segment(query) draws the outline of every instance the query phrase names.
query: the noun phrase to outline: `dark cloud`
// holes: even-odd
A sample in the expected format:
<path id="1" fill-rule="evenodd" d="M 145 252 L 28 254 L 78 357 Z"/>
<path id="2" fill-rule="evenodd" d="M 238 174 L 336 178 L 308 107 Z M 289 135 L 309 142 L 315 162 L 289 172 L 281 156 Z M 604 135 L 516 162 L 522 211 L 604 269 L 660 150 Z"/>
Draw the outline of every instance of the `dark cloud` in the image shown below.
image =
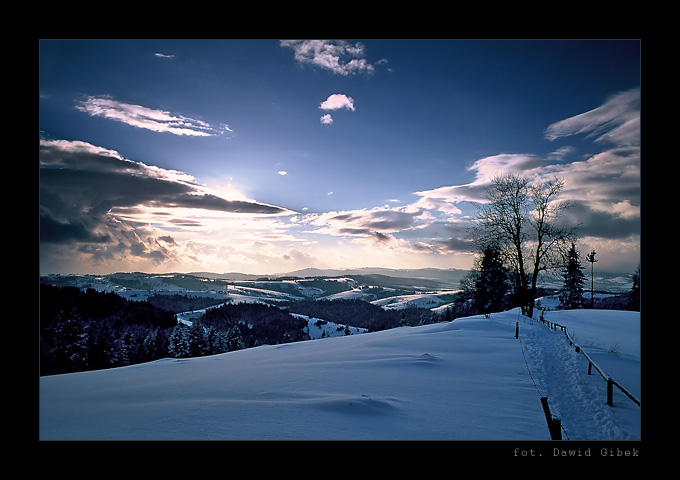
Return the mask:
<path id="1" fill-rule="evenodd" d="M 165 170 L 126 160 L 110 152 L 84 144 L 42 143 L 40 149 L 40 184 L 41 198 L 57 200 L 50 208 L 62 208 L 66 206 L 94 213 L 105 213 L 113 207 L 129 207 L 141 205 L 161 207 L 175 207 L 198 208 L 228 212 L 258 214 L 278 214 L 287 212 L 283 208 L 255 202 L 227 200 L 203 191 L 200 186 L 190 183 L 190 177 L 179 172 Z M 66 200 L 60 203 L 58 199 Z"/>
<path id="2" fill-rule="evenodd" d="M 459 252 L 472 252 L 476 250 L 473 243 L 470 239 L 464 238 L 454 237 L 444 240 L 439 240 L 435 242 L 440 252 L 444 253 Z"/>
<path id="3" fill-rule="evenodd" d="M 41 211 L 39 219 L 40 221 L 40 233 L 42 242 L 55 243 L 72 242 L 70 241 L 93 243 L 108 243 L 112 241 L 112 237 L 107 234 L 102 234 L 94 233 L 84 220 L 80 219 L 70 219 L 64 222 L 60 222 L 54 219 L 50 213 L 46 211 Z"/>
<path id="4" fill-rule="evenodd" d="M 341 234 L 351 234 L 358 235 L 371 234 L 375 231 L 382 232 L 396 232 L 414 227 L 417 221 L 417 217 L 423 213 L 423 210 L 419 210 L 410 212 L 397 210 L 391 210 L 377 209 L 369 211 L 361 210 L 328 216 L 324 221 L 336 227 Z M 342 226 L 345 223 L 347 227 Z"/>
<path id="5" fill-rule="evenodd" d="M 580 237 L 596 237 L 613 240 L 620 240 L 629 238 L 632 232 L 641 232 L 641 222 L 639 216 L 634 216 L 629 218 L 613 213 L 602 211 L 592 209 L 589 205 L 584 202 L 576 201 L 570 201 L 571 207 L 563 213 L 563 218 L 566 223 L 572 225 L 578 225 L 578 233 Z"/>
<path id="6" fill-rule="evenodd" d="M 123 159 L 116 153 L 83 142 L 41 141 L 39 154 L 40 168 L 40 240 L 42 253 L 57 245 L 72 246 L 76 251 L 87 254 L 97 261 L 120 258 L 127 255 L 149 259 L 156 263 L 172 257 L 172 252 L 154 239 L 145 238 L 142 223 L 124 220 L 125 215 L 139 211 L 141 207 L 164 208 L 178 207 L 248 214 L 279 214 L 288 212 L 283 208 L 256 202 L 224 199 L 213 194 L 195 183 L 193 178 L 181 172 L 167 170 Z M 178 226 L 195 226 L 199 224 L 192 220 L 179 220 Z M 171 237 L 158 237 L 169 246 L 176 244 Z"/>

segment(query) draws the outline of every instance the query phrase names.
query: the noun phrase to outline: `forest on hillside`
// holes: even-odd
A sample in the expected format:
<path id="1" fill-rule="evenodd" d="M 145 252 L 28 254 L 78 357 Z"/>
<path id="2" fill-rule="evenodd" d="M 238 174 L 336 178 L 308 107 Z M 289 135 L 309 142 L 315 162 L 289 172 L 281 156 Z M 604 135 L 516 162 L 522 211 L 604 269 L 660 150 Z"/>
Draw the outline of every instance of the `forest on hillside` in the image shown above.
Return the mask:
<path id="1" fill-rule="evenodd" d="M 39 332 L 40 336 L 40 375 L 47 375 L 108 368 L 158 359 L 167 356 L 167 338 L 177 323 L 174 313 L 156 307 L 150 303 L 129 301 L 112 292 L 100 292 L 93 289 L 82 290 L 75 287 L 60 287 L 40 284 Z"/>
<path id="2" fill-rule="evenodd" d="M 307 320 L 294 315 L 294 313 L 346 325 L 365 328 L 374 331 L 408 325 L 420 325 L 453 318 L 451 309 L 440 315 L 423 308 L 411 308 L 400 310 L 388 310 L 361 300 L 308 300 L 292 301 L 276 306 L 257 303 L 225 303 L 215 306 L 221 300 L 183 295 L 152 295 L 145 301 L 128 300 L 113 292 L 102 292 L 91 288 L 63 287 L 40 284 L 40 375 L 50 375 L 125 366 L 169 357 L 178 358 L 210 355 L 267 344 L 277 344 L 309 340 Z M 189 326 L 177 321 L 176 313 L 211 307 Z"/>
<path id="3" fill-rule="evenodd" d="M 386 310 L 381 307 L 359 299 L 343 299 L 339 300 L 301 300 L 282 302 L 280 306 L 291 312 L 314 318 L 319 318 L 332 322 L 361 328 L 365 328 L 369 331 L 378 331 L 403 326 L 412 326 L 432 323 L 444 320 L 444 316 L 433 312 L 428 309 L 414 307 L 396 310 Z"/>

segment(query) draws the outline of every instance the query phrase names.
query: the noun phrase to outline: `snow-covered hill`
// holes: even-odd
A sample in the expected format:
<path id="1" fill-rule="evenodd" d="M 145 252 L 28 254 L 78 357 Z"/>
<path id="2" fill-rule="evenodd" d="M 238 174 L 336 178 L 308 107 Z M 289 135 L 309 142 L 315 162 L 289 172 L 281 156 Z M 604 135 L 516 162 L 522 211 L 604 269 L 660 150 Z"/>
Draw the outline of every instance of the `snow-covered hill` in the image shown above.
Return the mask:
<path id="1" fill-rule="evenodd" d="M 615 388 L 613 408 L 606 405 L 606 382 L 598 374 L 588 375 L 587 360 L 570 345 L 564 334 L 512 311 L 457 319 L 451 322 L 241 350 L 213 356 L 187 359 L 167 359 L 115 369 L 40 377 L 40 438 L 44 440 L 220 440 L 550 440 L 550 436 L 540 398 L 547 397 L 553 415 L 560 418 L 565 440 L 634 440 L 640 438 L 640 407 Z M 567 326 L 576 342 L 619 383 L 640 399 L 640 313 L 590 310 L 546 312 L 550 320 Z M 515 323 L 519 321 L 519 339 L 515 339 Z"/>

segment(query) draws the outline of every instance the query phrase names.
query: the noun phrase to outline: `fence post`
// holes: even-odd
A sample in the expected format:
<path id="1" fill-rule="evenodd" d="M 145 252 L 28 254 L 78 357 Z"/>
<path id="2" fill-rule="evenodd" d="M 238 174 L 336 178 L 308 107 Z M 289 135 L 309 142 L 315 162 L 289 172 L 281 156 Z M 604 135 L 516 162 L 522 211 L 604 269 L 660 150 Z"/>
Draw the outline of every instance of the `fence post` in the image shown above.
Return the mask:
<path id="1" fill-rule="evenodd" d="M 561 429 L 561 421 L 560 419 L 555 417 L 553 420 L 552 427 L 551 438 L 555 440 L 562 440 Z"/>
<path id="2" fill-rule="evenodd" d="M 592 362 L 589 361 L 588 370 L 588 375 L 591 375 L 592 374 L 591 369 L 592 371 Z"/>
<path id="3" fill-rule="evenodd" d="M 611 377 L 607 379 L 607 404 L 608 406 L 613 407 L 613 381 Z"/>
<path id="4" fill-rule="evenodd" d="M 551 414 L 548 403 L 548 397 L 541 397 L 541 401 L 548 426 L 552 441 L 553 440 L 561 440 L 561 421 L 555 417 L 554 420 Z"/>
<path id="5" fill-rule="evenodd" d="M 519 327 L 519 323 L 517 320 L 516 325 L 515 334 L 515 338 L 518 339 L 518 331 Z"/>

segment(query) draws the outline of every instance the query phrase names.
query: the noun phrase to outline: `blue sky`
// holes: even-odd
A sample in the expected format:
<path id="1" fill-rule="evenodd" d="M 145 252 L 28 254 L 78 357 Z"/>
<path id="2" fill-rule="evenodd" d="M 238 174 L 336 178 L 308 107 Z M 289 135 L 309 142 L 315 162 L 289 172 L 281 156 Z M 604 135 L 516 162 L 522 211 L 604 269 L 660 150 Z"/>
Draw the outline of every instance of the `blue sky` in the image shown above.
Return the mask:
<path id="1" fill-rule="evenodd" d="M 179 272 L 203 271 L 275 274 L 307 267 L 471 268 L 474 256 L 466 234 L 482 191 L 495 174 L 515 173 L 539 180 L 557 177 L 565 179 L 564 199 L 574 203 L 564 220 L 581 225 L 578 248 L 583 256 L 596 248 L 599 269 L 632 274 L 640 259 L 640 42 L 636 40 L 271 40 L 44 40 L 40 42 L 40 273 Z"/>

